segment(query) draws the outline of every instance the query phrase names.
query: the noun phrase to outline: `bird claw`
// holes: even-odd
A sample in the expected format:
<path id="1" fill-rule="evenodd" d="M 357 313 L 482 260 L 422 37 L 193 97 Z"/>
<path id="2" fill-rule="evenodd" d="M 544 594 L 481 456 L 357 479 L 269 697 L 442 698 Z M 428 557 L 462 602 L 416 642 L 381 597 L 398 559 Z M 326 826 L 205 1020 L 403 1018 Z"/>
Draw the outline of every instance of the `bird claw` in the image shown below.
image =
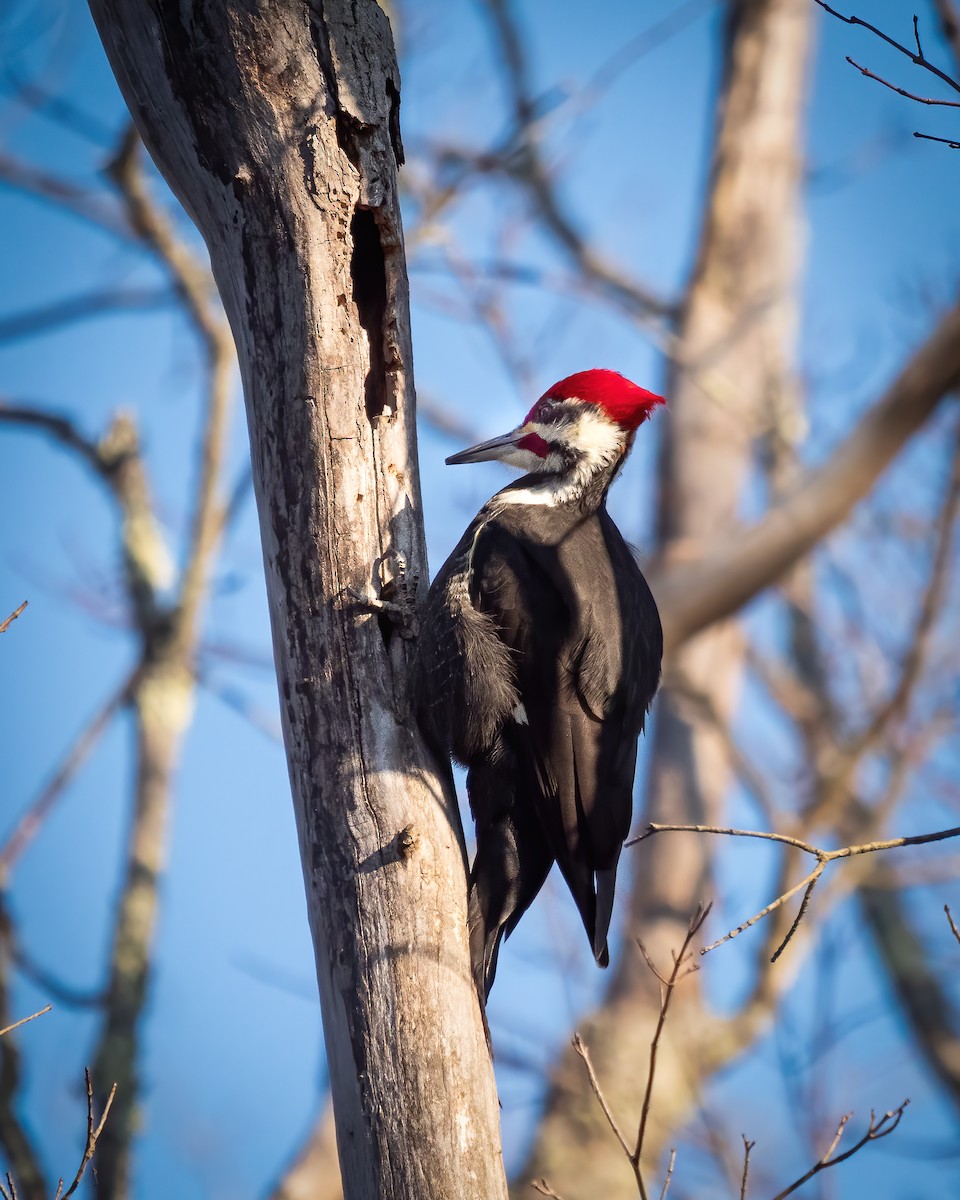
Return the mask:
<path id="1" fill-rule="evenodd" d="M 394 558 L 394 574 L 383 582 L 380 597 L 363 594 L 352 588 L 346 588 L 345 592 L 359 606 L 390 619 L 402 639 L 412 640 L 418 636 L 418 620 L 416 602 L 416 594 L 419 582 L 419 574 L 408 577 L 405 555 L 397 554 Z"/>

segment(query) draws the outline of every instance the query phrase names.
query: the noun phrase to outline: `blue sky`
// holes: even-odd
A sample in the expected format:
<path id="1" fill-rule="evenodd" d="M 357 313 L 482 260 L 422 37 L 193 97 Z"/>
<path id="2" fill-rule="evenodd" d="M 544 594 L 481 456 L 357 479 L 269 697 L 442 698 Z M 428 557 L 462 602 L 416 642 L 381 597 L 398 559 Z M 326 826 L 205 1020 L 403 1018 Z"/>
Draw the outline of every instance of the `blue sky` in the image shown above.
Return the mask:
<path id="1" fill-rule="evenodd" d="M 281 749 L 216 697 L 202 690 L 180 770 L 154 980 L 146 1029 L 146 1120 L 136 1159 L 137 1196 L 220 1199 L 259 1196 L 312 1118 L 323 1076 L 319 1021 L 292 811 Z M 822 19 L 812 90 L 801 364 L 814 400 L 813 458 L 823 454 L 879 389 L 955 287 L 960 256 L 960 154 L 910 137 L 914 127 L 944 133 L 951 114 L 918 108 L 850 69 L 845 53 L 924 92 L 933 83 L 866 33 Z M 583 5 L 522 5 L 536 86 L 555 107 L 548 138 L 568 204 L 596 245 L 668 295 L 680 292 L 692 251 L 705 171 L 716 60 L 717 7 L 708 3 L 683 31 L 623 72 L 579 121 L 564 103 L 626 41 L 671 10 L 669 1 Z M 0 489 L 5 515 L 0 551 L 0 617 L 27 597 L 31 607 L 0 643 L 1 820 L 10 823 L 130 664 L 131 646 L 122 629 L 94 618 L 117 568 L 113 514 L 97 484 L 67 455 L 36 437 L 0 430 Z M 0 394 L 66 410 L 90 435 L 102 430 L 117 407 L 137 410 L 157 501 L 174 548 L 183 528 L 197 432 L 197 347 L 184 321 L 171 309 L 75 324 L 53 335 L 0 344 Z M 128 726 L 120 720 L 64 797 L 16 873 L 11 903 L 34 957 L 78 988 L 98 987 L 120 857 L 131 766 Z M 837 976 L 841 1008 L 868 1013 L 831 1058 L 827 1087 L 837 1112 L 915 1099 L 909 1134 L 878 1147 L 835 1180 L 836 1196 L 881 1195 L 946 1194 L 959 1178 L 955 1160 L 908 1156 L 910 1145 L 943 1146 L 953 1134 L 952 1116 L 908 1053 L 902 1026 L 843 910 L 830 925 L 831 935 L 853 947 Z M 413 158 L 428 139 L 483 145 L 507 127 L 502 90 L 483 13 L 465 0 L 423 0 L 404 24 L 404 134 Z M 74 217 L 3 187 L 0 191 L 0 318 L 106 284 L 156 288 L 163 278 L 143 256 Z M 505 950 L 490 1015 L 505 1044 L 545 1066 L 603 983 L 579 943 L 562 890 L 553 887 Z M 517 392 L 483 332 L 449 314 L 457 289 L 416 268 L 412 271 L 417 385 L 485 436 L 510 428 L 533 399 Z M 512 292 L 508 308 L 540 389 L 571 371 L 594 365 L 613 366 L 654 389 L 662 383 L 662 362 L 645 334 L 608 309 L 527 289 Z M 85 10 L 50 2 L 16 5 L 0 22 L 3 61 L 74 100 L 111 132 L 122 127 L 123 107 Z M 51 1173 L 66 1172 L 78 1152 L 83 1112 L 78 1085 L 95 1029 L 90 1016 L 61 1007 L 21 1035 L 28 1071 L 27 1111 Z M 255 515 L 248 504 L 221 560 L 207 626 L 209 640 L 270 657 Z M 431 563 L 439 566 L 475 509 L 505 478 L 495 466 L 446 471 L 450 442 L 427 427 L 420 450 Z M 770 1042 L 754 1062 L 716 1085 L 733 1114 L 732 1134 L 762 1135 L 757 1162 L 802 1168 L 803 1160 L 777 1092 L 777 1047 Z M 103 149 L 15 106 L 0 116 L 0 143 L 10 152 L 92 187 Z M 543 1086 L 511 1069 L 507 1053 L 500 1068 L 507 1161 L 516 1163 L 536 1116 Z M 524 202 L 480 190 L 455 210 L 450 225 L 468 255 L 491 254 L 500 204 L 512 204 L 522 227 Z M 650 529 L 653 440 L 646 441 L 619 485 L 612 506 L 627 533 L 642 541 Z M 212 675 L 271 716 L 277 705 L 269 665 L 246 668 L 212 658 Z M 910 14 L 893 0 L 872 0 L 869 18 L 908 39 Z M 563 262 L 543 236 L 523 231 L 518 238 L 525 260 L 558 270 Z M 798 983 L 795 1020 L 801 1041 L 813 1007 L 813 976 Z M 730 952 L 712 983 L 721 999 L 736 987 L 738 957 Z M 762 896 L 761 858 L 741 857 L 746 892 Z M 234 470 L 243 470 L 246 433 L 238 398 L 232 445 Z M 915 474 L 936 454 L 936 428 L 910 458 Z M 24 1013 L 46 1001 L 40 990 L 22 982 L 15 997 Z M 557 971 L 558 947 L 572 958 L 573 970 Z"/>

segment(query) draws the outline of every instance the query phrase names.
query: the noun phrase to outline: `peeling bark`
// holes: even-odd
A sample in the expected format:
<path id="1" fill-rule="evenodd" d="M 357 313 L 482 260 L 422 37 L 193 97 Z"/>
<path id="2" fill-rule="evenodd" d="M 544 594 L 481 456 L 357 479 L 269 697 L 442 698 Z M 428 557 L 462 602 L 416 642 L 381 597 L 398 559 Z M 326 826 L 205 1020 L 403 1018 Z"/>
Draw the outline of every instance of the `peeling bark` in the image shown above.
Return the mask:
<path id="1" fill-rule="evenodd" d="M 387 19 L 372 0 L 250 5 L 204 0 L 187 7 L 172 1 L 92 0 L 91 8 L 119 82 L 147 146 L 204 235 L 237 345 L 246 401 L 285 738 L 314 944 L 346 1197 L 497 1197 L 505 1194 L 492 1073 L 469 969 L 462 837 L 448 770 L 433 761 L 411 718 L 414 643 L 351 599 L 350 590 L 377 594 L 396 581 L 401 558 L 410 577 L 427 578 L 417 470 L 407 286 L 397 191 L 399 81 Z M 409 827 L 415 844 L 401 853 L 397 837 Z"/>

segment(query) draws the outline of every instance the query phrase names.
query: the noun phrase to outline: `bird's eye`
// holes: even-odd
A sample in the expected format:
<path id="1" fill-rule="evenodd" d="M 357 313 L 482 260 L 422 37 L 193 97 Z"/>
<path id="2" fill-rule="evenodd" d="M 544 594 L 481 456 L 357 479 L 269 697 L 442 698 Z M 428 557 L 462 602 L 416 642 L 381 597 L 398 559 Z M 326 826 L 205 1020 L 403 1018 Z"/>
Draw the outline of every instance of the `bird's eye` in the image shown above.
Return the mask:
<path id="1" fill-rule="evenodd" d="M 562 407 L 554 401 L 550 400 L 544 400 L 537 405 L 531 415 L 531 419 L 540 424 L 551 424 L 555 423 L 561 419 L 563 415 Z"/>

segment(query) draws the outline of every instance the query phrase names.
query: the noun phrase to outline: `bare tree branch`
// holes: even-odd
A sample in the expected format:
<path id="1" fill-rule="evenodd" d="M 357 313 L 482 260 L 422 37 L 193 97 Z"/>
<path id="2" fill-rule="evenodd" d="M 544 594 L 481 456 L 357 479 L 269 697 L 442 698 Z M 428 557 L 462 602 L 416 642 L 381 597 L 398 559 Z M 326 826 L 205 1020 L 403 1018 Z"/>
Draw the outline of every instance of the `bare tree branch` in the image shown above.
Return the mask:
<path id="1" fill-rule="evenodd" d="M 925 57 L 919 44 L 919 39 L 917 35 L 917 53 L 913 51 L 873 25 L 856 16 L 844 16 L 822 0 L 814 0 L 818 5 L 833 16 L 845 23 L 865 28 L 907 57 L 915 64 L 925 69 L 939 78 L 954 90 L 960 92 L 960 82 L 943 71 Z"/>
<path id="2" fill-rule="evenodd" d="M 663 562 L 649 577 L 664 620 L 665 640 L 673 648 L 710 624 L 734 612 L 776 580 L 832 530 L 867 493 L 898 452 L 960 382 L 960 306 L 953 307 L 917 351 L 885 393 L 824 465 L 810 472 L 787 498 L 756 525 L 692 561 Z"/>
<path id="3" fill-rule="evenodd" d="M 953 548 L 953 535 L 960 510 L 960 435 L 958 435 L 944 497 L 936 520 L 931 567 L 918 609 L 918 613 L 899 672 L 897 682 L 887 701 L 878 708 L 863 733 L 858 736 L 845 753 L 857 757 L 875 745 L 907 711 L 913 694 L 924 672 L 937 619 L 944 607 L 950 582 L 950 570 Z"/>
<path id="4" fill-rule="evenodd" d="M 35 836 L 64 790 L 74 778 L 106 731 L 118 711 L 129 699 L 134 676 L 130 676 L 107 700 L 80 734 L 42 790 L 20 817 L 0 848 L 0 884 L 6 885 L 12 869 L 26 848 Z"/>
<path id="5" fill-rule="evenodd" d="M 0 1142 L 8 1170 L 7 1179 L 11 1197 L 18 1195 L 14 1177 L 18 1180 L 23 1200 L 47 1200 L 48 1194 L 41 1159 L 28 1130 L 16 1114 L 16 1103 L 22 1080 L 21 1059 L 16 1037 L 0 1037 Z M 10 998 L 12 964 L 13 925 L 5 906 L 0 903 L 0 1025 L 11 1025 Z"/>
<path id="6" fill-rule="evenodd" d="M 50 411 L 38 405 L 13 404 L 0 398 L 0 421 L 36 429 L 51 436 L 64 446 L 76 452 L 100 477 L 105 475 L 105 466 L 97 444 L 80 432 L 70 417 Z"/>
<path id="7" fill-rule="evenodd" d="M 846 56 L 846 61 L 854 67 L 863 75 L 880 83 L 884 86 L 902 96 L 918 103 L 930 106 L 942 106 L 956 108 L 960 108 L 960 101 L 955 101 L 937 98 L 923 97 L 899 87 L 858 63 L 851 56 Z"/>
<path id="8" fill-rule="evenodd" d="M 944 909 L 951 931 L 953 934 L 956 941 L 960 944 L 960 933 L 951 913 L 949 906 L 945 904 Z"/>
<path id="9" fill-rule="evenodd" d="M 15 620 L 21 615 L 28 605 L 28 601 L 23 601 L 11 614 L 0 623 L 0 633 L 6 632 Z"/>
<path id="10" fill-rule="evenodd" d="M 132 122 L 124 135 L 118 152 L 108 171 L 122 195 L 128 221 L 146 245 L 163 261 L 181 294 L 193 324 L 206 349 L 209 378 L 200 456 L 200 468 L 194 503 L 189 546 L 180 589 L 176 635 L 182 649 L 195 641 L 199 608 L 205 593 L 212 557 L 223 528 L 226 506 L 219 496 L 219 480 L 225 454 L 234 354 L 233 338 L 216 294 L 210 270 L 198 261 L 190 249 L 176 237 L 172 225 L 149 194 L 142 162 L 142 142 Z"/>
<path id="11" fill-rule="evenodd" d="M 817 859 L 817 866 L 798 883 L 739 926 L 703 949 L 700 953 L 707 953 L 735 937 L 780 907 L 801 889 L 805 889 L 805 896 L 797 917 L 773 958 L 778 957 L 794 934 L 805 911 L 811 895 L 826 866 L 833 861 L 914 845 L 927 844 L 960 836 L 960 826 L 921 835 L 874 841 L 856 845 L 845 846 L 834 850 L 824 850 L 792 835 L 763 831 L 753 831 L 704 825 L 680 824 L 656 824 L 650 823 L 641 835 L 624 844 L 631 847 L 660 832 L 691 832 L 769 840 L 797 848 Z"/>
<path id="12" fill-rule="evenodd" d="M 112 147 L 114 135 L 112 128 L 93 113 L 84 110 L 67 98 L 49 91 L 30 80 L 19 77 L 11 68 L 4 71 L 4 81 L 11 92 L 10 101 L 24 106 L 103 148 Z"/>
<path id="13" fill-rule="evenodd" d="M 947 138 L 943 138 L 919 132 L 914 132 L 913 137 L 921 139 L 928 140 L 944 144 L 952 149 L 960 149 L 960 141 Z"/>
<path id="14" fill-rule="evenodd" d="M 909 1100 L 905 1100 L 898 1108 L 882 1114 L 879 1119 L 871 1112 L 870 1124 L 864 1136 L 848 1150 L 835 1158 L 832 1156 L 852 1115 L 847 1113 L 839 1122 L 833 1140 L 825 1153 L 810 1170 L 776 1195 L 772 1200 L 783 1200 L 796 1191 L 806 1182 L 824 1169 L 835 1166 L 849 1159 L 869 1143 L 883 1138 L 894 1132 L 898 1126 L 906 1108 L 909 1104 Z"/>
<path id="15" fill-rule="evenodd" d="M 507 144 L 495 159 L 499 167 L 525 189 L 535 204 L 545 226 L 570 257 L 582 277 L 614 297 L 623 308 L 640 320 L 655 318 L 673 320 L 677 314 L 676 306 L 665 301 L 600 258 L 590 247 L 564 209 L 541 153 L 536 131 L 536 105 L 530 91 L 525 51 L 510 0 L 485 0 L 500 46 L 513 108 L 514 128 Z"/>
<path id="16" fill-rule="evenodd" d="M 641 1164 L 648 1121 L 650 1115 L 657 1065 L 658 1052 L 674 990 L 681 980 L 699 969 L 692 961 L 688 952 L 691 943 L 702 927 L 710 911 L 710 906 L 700 906 L 690 920 L 685 938 L 679 952 L 673 952 L 673 967 L 668 977 L 663 976 L 653 962 L 645 946 L 638 940 L 638 946 L 647 964 L 660 983 L 661 993 L 659 1015 L 650 1044 L 647 1076 L 635 1142 L 632 1149 L 615 1118 L 599 1081 L 587 1048 L 579 1034 L 575 1034 L 572 1044 L 585 1066 L 592 1091 L 612 1131 L 632 1168 L 641 1200 L 649 1200 Z M 673 1173 L 676 1151 L 672 1150 L 664 1183 L 660 1195 L 662 1199 L 666 1195 Z"/>
<path id="17" fill-rule="evenodd" d="M 92 1081 L 90 1071 L 85 1069 L 87 1104 L 87 1136 L 82 1159 L 74 1179 L 67 1191 L 63 1193 L 63 1178 L 59 1181 L 54 1200 L 65 1200 L 76 1192 L 87 1167 L 95 1152 L 98 1140 L 104 1129 L 116 1092 L 116 1083 L 111 1089 L 102 1110 L 99 1122 L 94 1125 L 94 1101 Z"/>
<path id="18" fill-rule="evenodd" d="M 531 1188 L 540 1194 L 547 1197 L 552 1198 L 552 1200 L 563 1200 L 562 1196 L 551 1188 L 544 1178 L 529 1181 Z"/>
<path id="19" fill-rule="evenodd" d="M 878 869 L 871 873 L 859 889 L 859 900 L 866 924 L 896 995 L 913 1031 L 913 1044 L 956 1106 L 960 1101 L 960 1039 L 956 1026 L 956 1013 L 949 987 L 929 960 L 923 940 L 909 917 L 905 897 L 892 884 L 890 869 L 879 863 Z"/>
<path id="20" fill-rule="evenodd" d="M 119 312 L 154 312 L 171 304 L 173 297 L 169 289 L 145 288 L 109 288 L 61 300 L 36 309 L 20 312 L 0 320 L 0 344 L 53 332 L 73 323 Z"/>
<path id="21" fill-rule="evenodd" d="M 744 1148 L 744 1157 L 742 1174 L 740 1188 L 740 1200 L 746 1200 L 746 1195 L 749 1176 L 750 1154 L 756 1143 L 747 1139 L 745 1135 L 741 1135 Z"/>
<path id="22" fill-rule="evenodd" d="M 24 193 L 69 213 L 124 242 L 133 241 L 134 235 L 115 208 L 105 203 L 99 195 L 0 152 L 0 186 L 5 186 Z"/>
<path id="23" fill-rule="evenodd" d="M 14 1030 L 40 1016 L 44 1015 L 52 1010 L 52 1005 L 48 1004 L 46 1006 L 28 1016 L 8 1025 L 0 1030 L 0 1038 Z"/>

